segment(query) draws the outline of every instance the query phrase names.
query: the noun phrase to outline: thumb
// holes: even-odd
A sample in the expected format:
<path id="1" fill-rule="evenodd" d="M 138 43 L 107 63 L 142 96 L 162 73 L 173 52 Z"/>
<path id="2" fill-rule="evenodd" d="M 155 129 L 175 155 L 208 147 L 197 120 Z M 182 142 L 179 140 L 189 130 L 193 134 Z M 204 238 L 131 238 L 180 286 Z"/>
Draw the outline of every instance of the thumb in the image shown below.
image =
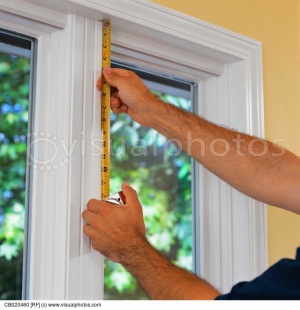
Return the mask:
<path id="1" fill-rule="evenodd" d="M 137 219 L 137 226 L 142 234 L 145 235 L 146 231 L 146 229 L 143 217 L 143 210 L 138 198 L 136 191 L 127 183 L 125 181 L 122 185 L 122 190 L 126 200 L 126 204 L 129 203 L 130 205 L 130 209 L 133 213 L 132 212 L 132 217 Z"/>
<path id="2" fill-rule="evenodd" d="M 120 79 L 119 75 L 117 74 L 113 68 L 104 68 L 103 71 L 103 75 L 105 79 L 111 86 L 115 86 L 116 87 L 119 79 Z"/>
<path id="3" fill-rule="evenodd" d="M 122 191 L 125 197 L 126 201 L 126 203 L 134 203 L 138 202 L 139 204 L 139 200 L 136 191 L 126 182 L 125 181 L 122 185 Z"/>

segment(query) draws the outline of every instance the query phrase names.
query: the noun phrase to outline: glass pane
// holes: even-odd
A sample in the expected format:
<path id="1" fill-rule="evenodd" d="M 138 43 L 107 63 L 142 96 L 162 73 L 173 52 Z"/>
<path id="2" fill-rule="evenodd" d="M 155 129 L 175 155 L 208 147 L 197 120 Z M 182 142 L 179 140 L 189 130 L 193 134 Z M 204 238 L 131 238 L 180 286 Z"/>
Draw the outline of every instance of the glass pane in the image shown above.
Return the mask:
<path id="1" fill-rule="evenodd" d="M 192 214 L 191 191 L 191 159 L 180 149 L 154 130 L 139 125 L 124 114 L 120 115 L 111 114 L 111 138 L 112 142 L 111 161 L 111 193 L 119 191 L 123 181 L 126 181 L 136 189 L 142 204 L 143 208 L 148 237 L 151 243 L 174 262 L 192 271 Z M 132 276 L 120 265 L 106 260 L 105 267 L 105 299 L 122 299 L 132 300 L 148 299 Z M 191 111 L 191 101 L 186 99 L 156 92 L 162 100 Z"/>
<path id="2" fill-rule="evenodd" d="M 16 47 L 2 42 L 0 52 L 0 165 L 0 271 L 1 278 L 0 285 L 0 299 L 22 299 L 22 275 L 24 232 L 25 198 L 26 163 L 27 143 L 28 117 L 29 94 L 30 72 L 30 59 L 22 55 L 20 47 Z"/>

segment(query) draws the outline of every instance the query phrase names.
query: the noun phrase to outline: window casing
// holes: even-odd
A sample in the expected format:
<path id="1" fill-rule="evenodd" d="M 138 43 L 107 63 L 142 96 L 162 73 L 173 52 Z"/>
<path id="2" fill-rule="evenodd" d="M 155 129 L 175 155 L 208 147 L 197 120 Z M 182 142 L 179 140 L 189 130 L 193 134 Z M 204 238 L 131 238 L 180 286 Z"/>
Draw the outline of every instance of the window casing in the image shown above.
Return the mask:
<path id="1" fill-rule="evenodd" d="M 92 250 L 88 238 L 83 235 L 81 213 L 85 208 L 86 202 L 92 197 L 100 197 L 99 182 L 100 160 L 95 151 L 99 145 L 99 94 L 94 85 L 100 73 L 101 45 L 101 18 L 110 18 L 113 26 L 112 39 L 112 54 L 125 60 L 134 58 L 136 63 L 143 65 L 151 63 L 152 67 L 185 77 L 196 82 L 200 93 L 198 105 L 199 114 L 213 121 L 258 136 L 263 136 L 263 115 L 261 43 L 142 0 L 116 0 L 108 2 L 103 0 L 89 0 L 53 1 L 33 0 L 12 2 L 3 0 L 0 5 L 0 27 L 32 36 L 38 40 L 38 55 L 35 100 L 36 107 L 33 132 L 39 135 L 44 132 L 51 140 L 47 143 L 35 143 L 35 158 L 46 158 L 53 149 L 58 150 L 58 156 L 44 169 L 32 169 L 30 208 L 31 212 L 27 274 L 24 298 L 31 299 L 101 299 L 103 295 L 103 260 L 100 254 Z M 265 212 L 264 206 L 236 191 L 196 163 L 194 170 L 201 180 L 194 190 L 200 193 L 196 198 L 199 209 L 195 215 L 199 220 L 199 244 L 195 245 L 200 259 L 197 265 L 196 272 L 225 293 L 235 282 L 251 279 L 267 267 L 267 256 Z"/>

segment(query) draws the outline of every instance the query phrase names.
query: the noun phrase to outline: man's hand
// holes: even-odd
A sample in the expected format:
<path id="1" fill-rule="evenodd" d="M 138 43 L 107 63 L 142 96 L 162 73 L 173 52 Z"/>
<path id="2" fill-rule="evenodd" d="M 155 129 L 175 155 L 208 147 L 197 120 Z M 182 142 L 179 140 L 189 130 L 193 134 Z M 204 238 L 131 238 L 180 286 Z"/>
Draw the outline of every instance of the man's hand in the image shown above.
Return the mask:
<path id="1" fill-rule="evenodd" d="M 128 253 L 136 248 L 136 244 L 140 237 L 145 235 L 145 226 L 143 218 L 142 206 L 139 201 L 135 190 L 126 183 L 122 184 L 122 190 L 126 198 L 126 202 L 125 206 L 121 206 L 94 199 L 90 200 L 87 205 L 87 209 L 83 211 L 82 216 L 86 223 L 83 230 L 86 235 L 91 238 L 92 247 L 96 250 L 100 252 L 114 262 L 122 263 L 122 258 L 128 257 Z"/>
<path id="2" fill-rule="evenodd" d="M 135 73 L 122 69 L 114 68 L 105 68 L 103 71 L 104 79 L 112 86 L 111 109 L 117 114 L 126 113 L 133 119 L 144 126 L 148 126 L 147 117 L 148 116 L 155 112 L 155 103 L 159 105 L 159 100 L 151 92 L 142 81 Z M 96 88 L 101 89 L 102 77 L 99 77 Z"/>

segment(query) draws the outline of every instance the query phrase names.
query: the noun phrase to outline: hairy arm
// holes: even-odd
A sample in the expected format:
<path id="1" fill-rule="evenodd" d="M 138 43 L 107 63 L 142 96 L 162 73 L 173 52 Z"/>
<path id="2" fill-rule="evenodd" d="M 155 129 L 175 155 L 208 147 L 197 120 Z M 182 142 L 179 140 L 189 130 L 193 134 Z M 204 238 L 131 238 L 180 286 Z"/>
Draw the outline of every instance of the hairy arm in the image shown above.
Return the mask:
<path id="1" fill-rule="evenodd" d="M 179 109 L 171 105 L 164 103 L 156 103 L 156 109 L 159 109 L 154 118 L 149 119 L 149 126 L 154 128 L 161 133 L 178 144 L 183 149 L 194 158 L 215 174 L 240 191 L 253 198 L 271 205 L 277 206 L 294 212 L 300 214 L 300 161 L 299 157 L 288 151 L 268 141 L 219 126 L 208 121 L 200 117 Z"/>
<path id="2" fill-rule="evenodd" d="M 216 298 L 220 293 L 204 280 L 189 272 L 176 266 L 154 248 L 150 244 L 145 237 L 139 235 L 136 239 L 136 244 L 132 250 L 134 254 L 128 256 L 128 252 L 121 261 L 122 265 L 136 278 L 150 298 L 158 300 L 166 299 L 169 300 L 211 300 Z"/>
<path id="3" fill-rule="evenodd" d="M 105 69 L 104 74 L 106 79 L 115 89 L 111 103 L 112 110 L 117 113 L 128 113 L 131 117 L 142 125 L 151 127 L 173 141 L 195 159 L 229 184 L 249 196 L 260 201 L 300 214 L 300 196 L 299 192 L 300 182 L 300 159 L 292 153 L 270 142 L 225 128 L 212 123 L 200 117 L 161 101 L 152 94 L 135 74 L 129 71 L 120 69 Z"/>

